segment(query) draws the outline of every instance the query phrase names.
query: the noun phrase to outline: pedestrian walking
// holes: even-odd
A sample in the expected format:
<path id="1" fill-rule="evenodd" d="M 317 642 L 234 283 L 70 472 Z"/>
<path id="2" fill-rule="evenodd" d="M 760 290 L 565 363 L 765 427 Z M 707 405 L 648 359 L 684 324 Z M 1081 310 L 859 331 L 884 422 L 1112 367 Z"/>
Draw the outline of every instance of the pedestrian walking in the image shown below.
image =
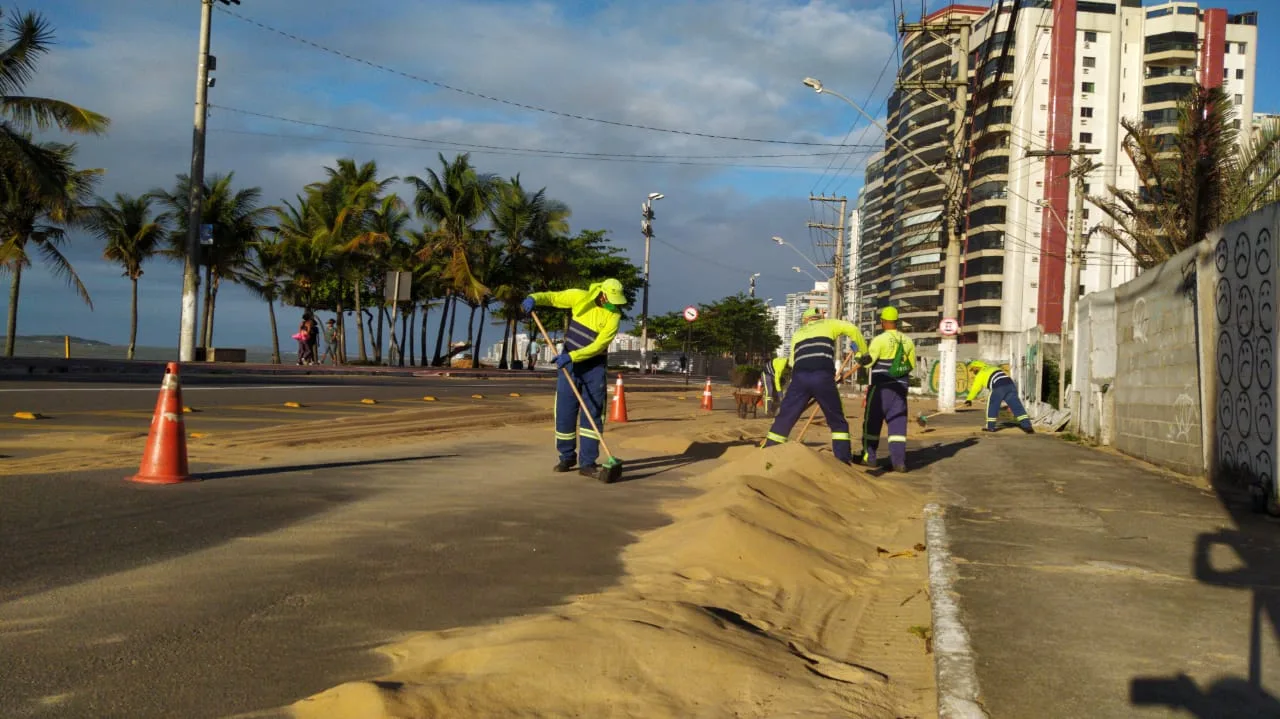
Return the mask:
<path id="1" fill-rule="evenodd" d="M 567 369 L 568 373 L 558 371 L 555 411 L 555 436 L 559 459 L 553 471 L 566 473 L 578 465 L 580 474 L 593 477 L 598 476 L 599 436 L 592 428 L 587 414 L 582 414 L 569 382 L 574 382 L 596 427 L 603 429 L 603 415 L 607 394 L 607 351 L 618 330 L 621 311 L 627 300 L 621 283 L 615 279 L 607 279 L 586 288 L 532 294 L 522 302 L 521 308 L 526 315 L 541 305 L 571 310 L 571 316 L 562 351 L 555 359 L 556 370 Z"/>
<path id="2" fill-rule="evenodd" d="M 897 329 L 899 314 L 895 307 L 884 307 L 880 313 L 881 332 L 871 341 L 867 354 L 859 361 L 865 366 L 870 366 L 869 381 L 864 415 L 862 464 L 874 467 L 878 461 L 876 456 L 882 424 L 887 424 L 889 452 L 892 467 L 895 472 L 906 472 L 906 454 L 909 376 L 916 366 L 915 346 L 911 339 Z"/>
<path id="3" fill-rule="evenodd" d="M 302 317 L 297 332 L 291 337 L 298 342 L 297 358 L 297 364 L 301 366 L 309 363 L 310 358 L 310 334 L 313 318 L 310 312 L 306 312 Z"/>
<path id="4" fill-rule="evenodd" d="M 843 320 L 823 319 L 820 310 L 811 307 L 802 314 L 802 325 L 793 335 L 789 365 L 792 369 L 791 381 L 765 443 L 766 447 L 786 442 L 790 431 L 812 398 L 821 409 L 831 432 L 833 453 L 837 460 L 847 464 L 852 461 L 850 434 L 836 383 L 837 338 L 841 336 L 850 337 L 860 354 L 868 349 L 864 338 L 857 326 Z"/>
<path id="5" fill-rule="evenodd" d="M 527 350 L 527 354 L 528 370 L 534 370 L 540 350 L 540 346 L 535 338 L 530 340 Z"/>
<path id="6" fill-rule="evenodd" d="M 977 373 L 971 382 L 965 405 L 972 406 L 973 401 L 984 389 L 989 390 L 988 394 L 984 432 L 997 432 L 996 423 L 1002 403 L 1009 408 L 1022 431 L 1028 434 L 1035 434 L 1024 405 L 1020 401 L 1016 384 L 999 366 L 989 365 L 981 361 L 975 360 L 968 363 L 967 367 L 971 373 Z"/>
<path id="7" fill-rule="evenodd" d="M 317 318 L 313 316 L 308 324 L 308 334 L 307 339 L 309 364 L 315 365 L 320 363 L 320 357 L 318 352 L 320 332 L 320 324 Z"/>
<path id="8" fill-rule="evenodd" d="M 324 338 L 325 344 L 325 354 L 323 360 L 329 362 L 335 366 L 339 364 L 338 349 L 338 332 L 335 319 L 331 318 L 327 321 Z"/>

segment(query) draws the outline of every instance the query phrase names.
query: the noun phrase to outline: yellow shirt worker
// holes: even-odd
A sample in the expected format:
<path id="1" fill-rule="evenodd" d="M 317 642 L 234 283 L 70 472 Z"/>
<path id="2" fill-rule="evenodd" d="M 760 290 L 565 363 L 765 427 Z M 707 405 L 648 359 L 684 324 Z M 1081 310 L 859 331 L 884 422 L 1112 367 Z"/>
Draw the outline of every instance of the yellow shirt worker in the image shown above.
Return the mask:
<path id="1" fill-rule="evenodd" d="M 889 450 L 893 471 L 906 472 L 906 444 L 909 376 L 916 366 L 915 348 L 911 339 L 897 329 L 899 313 L 895 307 L 884 307 L 880 313 L 882 332 L 872 340 L 867 355 L 862 358 L 861 363 L 870 367 L 869 388 L 863 430 L 863 450 L 860 461 L 869 466 L 876 466 L 876 455 L 882 424 L 887 423 Z"/>

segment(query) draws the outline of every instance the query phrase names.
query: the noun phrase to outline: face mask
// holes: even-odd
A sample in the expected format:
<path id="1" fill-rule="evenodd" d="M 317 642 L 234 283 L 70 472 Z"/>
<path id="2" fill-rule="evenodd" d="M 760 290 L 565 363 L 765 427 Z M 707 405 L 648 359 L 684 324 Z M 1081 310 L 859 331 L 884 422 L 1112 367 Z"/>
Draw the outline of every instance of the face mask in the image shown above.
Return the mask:
<path id="1" fill-rule="evenodd" d="M 602 307 L 612 312 L 617 312 L 619 307 L 606 301 L 602 303 Z"/>

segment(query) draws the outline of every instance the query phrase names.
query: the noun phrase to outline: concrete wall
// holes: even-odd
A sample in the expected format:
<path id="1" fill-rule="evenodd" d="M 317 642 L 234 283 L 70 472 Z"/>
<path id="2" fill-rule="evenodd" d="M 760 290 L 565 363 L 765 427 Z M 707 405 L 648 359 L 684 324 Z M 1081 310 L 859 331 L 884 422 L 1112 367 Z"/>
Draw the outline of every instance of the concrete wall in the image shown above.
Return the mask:
<path id="1" fill-rule="evenodd" d="M 1114 446 L 1122 452 L 1185 474 L 1201 474 L 1205 470 L 1200 397 L 1200 368 L 1196 320 L 1196 265 L 1202 246 L 1187 249 L 1164 264 L 1115 289 L 1115 326 L 1116 340 L 1114 396 Z"/>
<path id="2" fill-rule="evenodd" d="M 1275 419 L 1276 396 L 1275 373 L 1277 308 L 1275 300 L 1276 271 L 1276 236 L 1280 229 L 1280 205 L 1271 205 L 1211 235 L 1208 243 L 1213 249 L 1201 260 L 1200 283 L 1202 297 L 1201 326 L 1206 364 L 1205 415 L 1216 419 L 1208 440 L 1207 463 L 1216 479 L 1269 488 L 1275 497 L 1277 430 Z"/>
<path id="3" fill-rule="evenodd" d="M 1111 391 L 1115 384 L 1117 348 L 1116 337 L 1116 294 L 1113 289 L 1088 295 L 1079 301 L 1075 323 L 1076 330 L 1073 364 L 1073 389 L 1071 398 L 1075 432 L 1100 444 L 1112 444 L 1114 440 L 1114 395 Z"/>

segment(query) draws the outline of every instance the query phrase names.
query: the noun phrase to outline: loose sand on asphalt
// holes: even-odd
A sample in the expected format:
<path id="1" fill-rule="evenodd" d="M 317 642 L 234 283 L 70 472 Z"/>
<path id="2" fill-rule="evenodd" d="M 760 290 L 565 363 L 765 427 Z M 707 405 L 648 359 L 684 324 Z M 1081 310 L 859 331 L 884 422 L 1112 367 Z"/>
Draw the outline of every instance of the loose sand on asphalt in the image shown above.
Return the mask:
<path id="1" fill-rule="evenodd" d="M 769 427 L 766 419 L 738 420 L 727 397 L 716 397 L 722 411 L 700 412 L 693 392 L 685 397 L 631 394 L 632 423 L 610 425 L 606 435 L 617 454 L 685 458 L 699 470 L 686 481 L 696 494 L 666 503 L 669 525 L 639 535 L 623 554 L 624 577 L 615 586 L 535 613 L 486 625 L 407 635 L 380 650 L 392 669 L 377 679 L 345 683 L 292 705 L 298 717 L 569 716 L 926 717 L 936 712 L 925 557 L 921 482 L 839 465 L 830 454 L 827 428 L 816 422 L 803 445 L 793 443 L 761 452 L 755 445 Z M 189 441 L 192 464 L 241 465 L 286 461 L 305 449 L 429 444 L 434 438 L 502 428 L 493 449 L 499 458 L 502 441 L 546 436 L 551 418 L 550 400 L 542 397 L 404 410 L 374 417 L 298 423 Z M 136 462 L 144 437 L 55 435 L 43 441 L 66 443 L 48 454 L 4 465 L 6 473 L 32 475 L 71 468 L 126 467 Z M 957 430 L 922 430 L 911 422 L 912 441 L 929 443 Z M 659 473 L 664 466 L 629 465 L 633 477 Z M 852 425 L 860 423 L 859 401 L 846 399 Z"/>

